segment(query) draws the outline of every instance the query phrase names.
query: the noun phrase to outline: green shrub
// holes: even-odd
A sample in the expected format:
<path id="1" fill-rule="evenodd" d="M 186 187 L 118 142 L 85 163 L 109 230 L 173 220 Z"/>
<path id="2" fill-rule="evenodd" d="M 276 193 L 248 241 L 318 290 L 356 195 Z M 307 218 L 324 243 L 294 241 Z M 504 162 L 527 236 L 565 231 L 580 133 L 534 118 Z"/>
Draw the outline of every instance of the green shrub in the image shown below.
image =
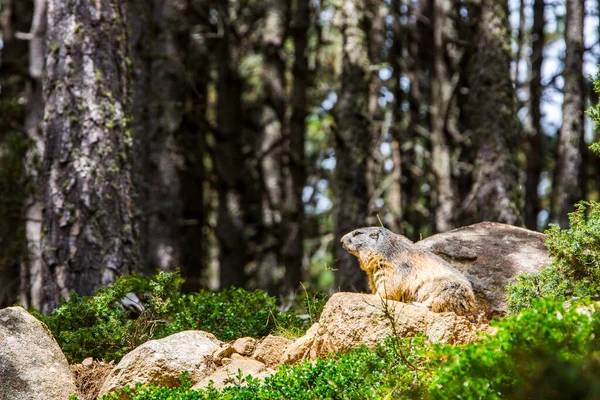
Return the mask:
<path id="1" fill-rule="evenodd" d="M 506 288 L 509 313 L 518 313 L 521 309 L 529 307 L 533 299 L 541 297 L 550 297 L 562 300 L 575 296 L 585 296 L 597 294 L 600 283 L 600 203 L 593 201 L 582 201 L 576 205 L 576 210 L 569 214 L 570 224 L 569 229 L 561 229 L 554 224 L 545 232 L 547 236 L 545 244 L 549 252 L 554 258 L 552 266 L 539 273 L 533 274 L 523 274 L 517 277 Z"/>
<path id="2" fill-rule="evenodd" d="M 207 331 L 225 341 L 245 336 L 262 337 L 272 332 L 279 326 L 300 328 L 304 324 L 293 312 L 281 313 L 276 305 L 276 299 L 258 290 L 251 292 L 234 288 L 215 293 L 205 290 L 193 294 L 183 295 L 178 291 L 183 281 L 177 272 L 173 273 L 160 272 L 150 279 L 143 279 L 137 276 L 120 277 L 114 285 L 100 289 L 95 296 L 79 296 L 72 292 L 70 301 L 65 301 L 49 316 L 35 315 L 47 324 L 71 363 L 78 362 L 87 357 L 110 360 L 118 360 L 129 351 L 150 339 L 157 339 L 183 330 L 196 329 Z M 129 319 L 119 304 L 127 292 L 145 293 L 142 300 L 146 311 L 138 319 Z"/>
<path id="3" fill-rule="evenodd" d="M 221 390 L 210 388 L 193 392 L 187 383 L 178 388 L 164 388 L 151 385 L 137 385 L 131 400 L 246 399 L 369 399 L 392 398 L 529 399 L 600 398 L 600 323 L 600 314 L 578 312 L 574 306 L 565 311 L 561 302 L 549 299 L 536 299 L 532 308 L 496 322 L 497 334 L 485 335 L 477 342 L 462 346 L 442 344 L 431 345 L 422 337 L 394 340 L 390 339 L 372 351 L 364 348 L 318 360 L 313 364 L 306 362 L 293 366 L 284 366 L 262 383 L 250 377 L 237 376 L 232 379 L 234 385 Z M 405 350 L 406 361 L 397 353 L 401 349 Z M 107 395 L 103 400 L 116 399 Z"/>
<path id="4" fill-rule="evenodd" d="M 555 258 L 554 264 L 568 277 L 575 279 L 589 279 L 596 287 L 600 282 L 600 203 L 593 201 L 582 201 L 576 205 L 576 210 L 569 214 L 570 229 L 562 230 L 553 224 L 547 232 L 546 246 Z"/>
<path id="5" fill-rule="evenodd" d="M 534 300 L 541 297 L 547 297 L 559 300 L 566 300 L 574 296 L 579 297 L 590 295 L 593 292 L 588 281 L 575 281 L 571 279 L 567 279 L 561 271 L 556 266 L 551 266 L 539 273 L 523 274 L 516 276 L 514 280 L 506 287 L 508 311 L 509 314 L 516 314 L 524 309 L 531 308 Z"/>
<path id="6" fill-rule="evenodd" d="M 168 334 L 184 330 L 195 329 L 211 332 L 221 340 L 227 341 L 246 336 L 260 337 L 268 335 L 279 325 L 289 326 L 303 324 L 296 317 L 294 313 L 281 313 L 277 307 L 276 299 L 259 290 L 251 292 L 238 288 L 229 288 L 216 293 L 206 290 L 193 294 L 180 296 L 171 308 L 173 320 L 165 329 Z"/>
<path id="7" fill-rule="evenodd" d="M 524 310 L 518 315 L 507 317 L 497 323 L 498 333 L 481 341 L 464 346 L 441 346 L 433 362 L 439 364 L 430 381 L 430 394 L 434 398 L 493 399 L 505 398 L 518 399 L 534 398 L 538 399 L 599 398 L 600 394 L 600 340 L 600 316 L 596 313 L 590 315 L 576 311 L 575 307 L 565 311 L 561 302 L 549 299 L 537 299 L 531 309 Z"/>

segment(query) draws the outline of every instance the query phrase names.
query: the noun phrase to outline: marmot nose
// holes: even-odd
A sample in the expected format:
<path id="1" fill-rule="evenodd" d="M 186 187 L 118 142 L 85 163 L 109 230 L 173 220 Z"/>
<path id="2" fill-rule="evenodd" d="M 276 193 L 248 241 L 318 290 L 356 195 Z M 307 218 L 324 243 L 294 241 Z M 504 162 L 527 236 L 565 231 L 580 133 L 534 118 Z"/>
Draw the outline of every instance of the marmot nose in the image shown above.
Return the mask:
<path id="1" fill-rule="evenodd" d="M 345 248 L 347 245 L 347 244 L 351 242 L 351 237 L 350 239 L 349 234 L 347 234 L 343 236 L 340 241 L 343 247 Z"/>

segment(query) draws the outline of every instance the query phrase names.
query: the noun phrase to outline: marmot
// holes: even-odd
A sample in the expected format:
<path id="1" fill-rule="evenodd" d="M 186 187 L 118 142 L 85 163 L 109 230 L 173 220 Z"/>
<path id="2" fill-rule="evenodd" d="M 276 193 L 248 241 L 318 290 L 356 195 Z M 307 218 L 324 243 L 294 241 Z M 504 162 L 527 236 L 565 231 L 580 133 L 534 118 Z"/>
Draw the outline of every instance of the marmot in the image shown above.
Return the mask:
<path id="1" fill-rule="evenodd" d="M 380 227 L 368 227 L 354 230 L 342 237 L 341 241 L 343 248 L 357 257 L 363 270 L 367 272 L 372 293 L 377 294 L 386 299 L 408 302 L 414 302 L 418 305 L 426 306 L 434 312 L 454 312 L 458 315 L 467 315 L 475 312 L 476 308 L 474 294 L 470 282 L 458 271 L 440 257 L 428 251 L 416 248 L 413 242 L 407 238 Z"/>

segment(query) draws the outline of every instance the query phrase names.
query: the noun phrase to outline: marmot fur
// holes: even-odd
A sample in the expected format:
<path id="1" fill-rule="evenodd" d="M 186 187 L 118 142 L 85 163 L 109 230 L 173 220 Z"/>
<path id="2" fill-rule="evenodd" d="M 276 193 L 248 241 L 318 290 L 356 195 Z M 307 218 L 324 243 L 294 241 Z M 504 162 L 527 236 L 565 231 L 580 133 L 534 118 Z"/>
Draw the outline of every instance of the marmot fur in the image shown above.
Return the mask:
<path id="1" fill-rule="evenodd" d="M 386 299 L 408 302 L 413 302 L 426 306 L 434 312 L 454 312 L 458 315 L 465 315 L 474 313 L 476 308 L 474 294 L 470 282 L 458 271 L 440 257 L 428 251 L 416 248 L 412 242 L 407 238 L 380 227 L 368 227 L 354 230 L 344 236 L 341 240 L 342 246 L 349 252 L 357 257 L 363 270 L 367 272 L 372 293 L 377 294 Z"/>

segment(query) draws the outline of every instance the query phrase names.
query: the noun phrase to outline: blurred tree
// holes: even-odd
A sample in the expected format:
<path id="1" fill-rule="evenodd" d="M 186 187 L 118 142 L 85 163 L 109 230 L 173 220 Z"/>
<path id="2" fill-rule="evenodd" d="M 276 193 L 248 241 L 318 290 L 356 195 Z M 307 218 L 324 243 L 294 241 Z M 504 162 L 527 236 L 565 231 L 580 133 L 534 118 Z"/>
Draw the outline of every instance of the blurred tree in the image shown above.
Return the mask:
<path id="1" fill-rule="evenodd" d="M 33 15 L 33 1 L 24 1 L 6 0 L 0 3 L 0 37 L 2 45 L 0 47 L 0 283 L 0 308 L 12 304 L 19 294 L 20 268 L 26 260 L 27 251 L 26 232 L 22 217 L 24 205 L 30 190 L 29 180 L 22 160 L 30 148 L 25 125 L 27 110 L 28 92 L 26 88 L 29 77 L 28 42 L 20 36 L 29 32 Z"/>
<path id="2" fill-rule="evenodd" d="M 511 52 L 511 42 L 507 0 L 500 1 L 482 0 L 476 3 L 479 15 L 478 28 L 473 38 L 476 42 L 476 50 L 469 73 L 470 79 L 470 119 L 477 151 L 477 155 L 474 167 L 474 182 L 470 193 L 473 217 L 473 222 L 484 221 L 495 221 L 515 225 L 522 223 L 517 169 L 514 152 L 519 136 L 519 128 L 515 110 L 514 89 L 510 74 Z"/>
<path id="3" fill-rule="evenodd" d="M 458 198 L 452 174 L 454 168 L 452 164 L 452 145 L 447 129 L 447 125 L 452 108 L 451 104 L 458 81 L 459 76 L 451 62 L 457 64 L 462 60 L 457 45 L 453 43 L 458 40 L 452 12 L 456 8 L 452 1 L 444 0 L 432 0 L 433 61 L 431 85 L 431 104 L 430 109 L 432 153 L 432 166 L 436 179 L 435 230 L 441 232 L 447 231 L 455 227 L 456 210 Z"/>
<path id="4" fill-rule="evenodd" d="M 24 125 L 29 141 L 28 151 L 23 158 L 29 184 L 25 201 L 23 205 L 23 214 L 27 243 L 27 253 L 22 262 L 20 276 L 20 292 L 19 301 L 25 308 L 34 307 L 40 310 L 41 304 L 40 289 L 42 266 L 41 239 L 43 202 L 41 189 L 42 185 L 41 176 L 42 178 L 41 162 L 44 152 L 43 120 L 44 116 L 43 83 L 43 76 L 45 61 L 46 17 L 46 0 L 35 0 L 30 31 L 29 50 L 29 78 L 26 86 L 27 98 L 26 114 Z"/>
<path id="5" fill-rule="evenodd" d="M 308 43 L 311 20 L 310 0 L 297 0 L 290 27 L 290 32 L 294 45 L 294 61 L 292 69 L 293 81 L 290 101 L 291 105 L 291 114 L 289 122 L 289 136 L 287 150 L 287 170 L 288 174 L 285 184 L 285 201 L 283 207 L 284 236 L 282 249 L 285 271 L 284 286 L 285 290 L 292 290 L 297 288 L 302 278 L 305 230 L 305 216 L 303 198 L 303 194 L 306 181 L 307 170 L 305 153 L 307 108 L 308 104 L 307 93 L 309 86 Z"/>
<path id="6" fill-rule="evenodd" d="M 132 165 L 129 105 L 130 87 L 126 4 L 104 0 L 95 2 L 83 1 L 73 4 L 57 0 L 49 0 L 48 5 L 48 31 L 47 74 L 44 84 L 46 121 L 44 128 L 46 147 L 44 162 L 44 211 L 42 248 L 43 260 L 43 288 L 42 311 L 48 314 L 58 303 L 60 297 L 67 297 L 71 289 L 82 295 L 92 294 L 100 286 L 112 283 L 118 275 L 138 270 L 139 254 L 131 169 Z"/>
<path id="7" fill-rule="evenodd" d="M 565 31 L 566 53 L 563 72 L 564 86 L 563 120 L 559 136 L 558 159 L 556 174 L 556 186 L 553 190 L 553 196 L 557 197 L 556 204 L 555 220 L 562 228 L 567 228 L 569 224 L 568 213 L 573 212 L 575 202 L 581 198 L 582 190 L 581 168 L 582 158 L 581 148 L 584 130 L 584 78 L 583 74 L 584 32 L 584 4 L 579 0 L 566 0 L 567 16 Z"/>
<path id="8" fill-rule="evenodd" d="M 149 2 L 135 0 L 130 3 L 132 57 L 135 66 L 133 106 L 134 148 L 136 156 L 135 180 L 141 212 L 140 235 L 142 262 L 145 270 L 180 268 L 185 281 L 184 290 L 198 289 L 207 256 L 205 227 L 206 209 L 204 195 L 206 139 L 209 128 L 206 119 L 207 99 L 210 65 L 205 35 L 209 24 L 206 18 L 209 10 L 205 2 L 195 2 L 194 8 L 188 0 L 160 0 Z"/>
<path id="9" fill-rule="evenodd" d="M 336 288 L 343 291 L 353 290 L 358 291 L 366 290 L 366 275 L 358 267 L 356 259 L 338 244 L 343 235 L 367 223 L 368 200 L 368 191 L 366 178 L 368 157 L 370 157 L 372 140 L 369 130 L 368 107 L 369 83 L 369 64 L 368 51 L 369 45 L 364 27 L 365 10 L 362 1 L 346 0 L 341 3 L 340 29 L 342 38 L 342 60 L 339 99 L 335 112 L 336 130 L 336 144 L 335 195 L 337 202 L 335 206 L 335 258 L 337 262 L 336 279 Z"/>
<path id="10" fill-rule="evenodd" d="M 543 135 L 541 123 L 542 74 L 543 54 L 545 39 L 544 0 L 535 0 L 533 7 L 533 24 L 531 36 L 531 75 L 529 78 L 529 102 L 528 107 L 530 111 L 531 131 L 528 139 L 529 145 L 527 160 L 527 173 L 525 189 L 525 224 L 528 229 L 536 230 L 538 226 L 537 221 L 538 215 L 540 211 L 540 201 L 538 193 L 538 187 L 542 170 L 542 156 L 543 152 L 542 143 L 542 139 Z"/>

